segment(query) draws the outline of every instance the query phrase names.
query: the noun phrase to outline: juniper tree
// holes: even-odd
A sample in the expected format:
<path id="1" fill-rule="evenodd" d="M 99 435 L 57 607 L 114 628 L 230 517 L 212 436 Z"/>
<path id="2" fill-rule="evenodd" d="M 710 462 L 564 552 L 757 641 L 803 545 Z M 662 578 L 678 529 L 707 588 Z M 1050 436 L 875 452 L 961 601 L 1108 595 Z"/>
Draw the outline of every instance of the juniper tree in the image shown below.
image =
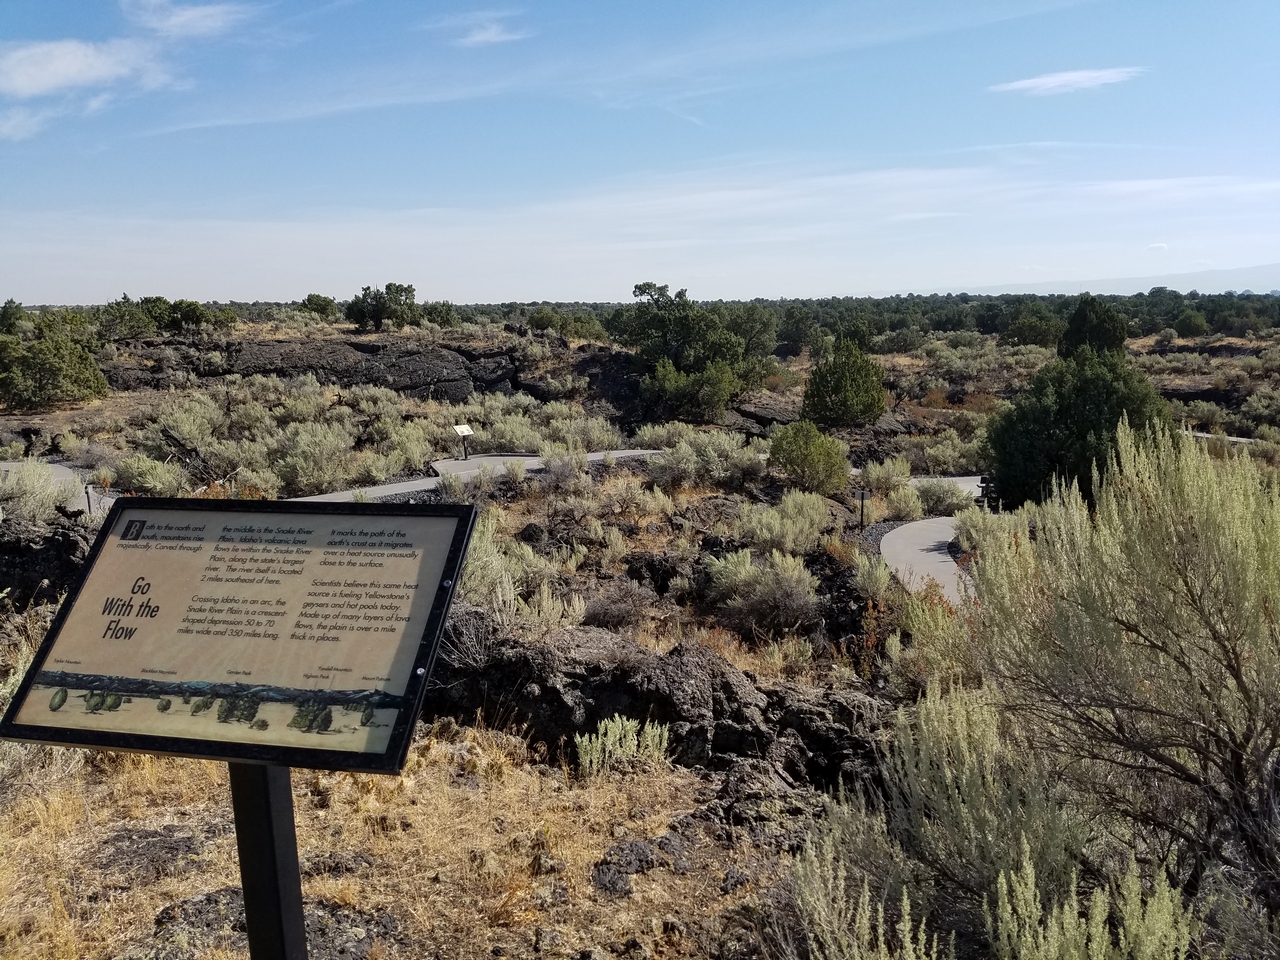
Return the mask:
<path id="1" fill-rule="evenodd" d="M 1078 480 L 1088 491 L 1094 464 L 1104 469 L 1114 445 L 1118 425 L 1124 417 L 1135 428 L 1168 421 L 1167 407 L 1144 374 L 1128 365 L 1123 357 L 1114 353 L 1097 353 L 1087 346 L 1076 351 L 1069 359 L 1052 362 L 1041 369 L 1028 387 L 1008 409 L 994 417 L 988 431 L 996 493 L 1005 505 L 1016 507 L 1028 500 L 1041 500 L 1050 493 L 1055 479 L 1067 483 Z"/>
<path id="2" fill-rule="evenodd" d="M 804 392 L 803 413 L 804 418 L 826 426 L 857 426 L 873 422 L 886 411 L 881 369 L 878 364 L 866 355 L 851 340 L 840 338 L 836 343 L 831 357 L 818 363 L 813 369 Z"/>
<path id="3" fill-rule="evenodd" d="M 1058 343 L 1058 354 L 1065 358 L 1073 355 L 1082 348 L 1087 347 L 1098 353 L 1123 352 L 1128 330 L 1128 321 L 1110 305 L 1086 293 L 1081 298 Z"/>

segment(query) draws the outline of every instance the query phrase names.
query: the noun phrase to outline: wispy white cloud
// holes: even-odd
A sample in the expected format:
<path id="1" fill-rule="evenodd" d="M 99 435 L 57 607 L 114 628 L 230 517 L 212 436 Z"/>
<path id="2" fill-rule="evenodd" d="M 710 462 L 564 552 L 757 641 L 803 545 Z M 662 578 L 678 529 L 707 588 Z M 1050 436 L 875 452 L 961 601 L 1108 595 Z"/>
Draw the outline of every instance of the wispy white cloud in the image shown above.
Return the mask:
<path id="1" fill-rule="evenodd" d="M 45 111 L 33 111 L 24 107 L 16 107 L 0 113 L 0 140 L 17 141 L 27 139 L 35 135 L 44 125 L 51 115 Z"/>
<path id="2" fill-rule="evenodd" d="M 71 40 L 10 44 L 0 48 L 0 93 L 15 99 L 26 99 L 108 84 L 135 77 L 154 83 L 163 75 L 155 62 L 153 50 L 149 45 L 132 40 L 118 39 L 99 43 Z"/>
<path id="3" fill-rule="evenodd" d="M 421 29 L 462 32 L 451 41 L 454 46 L 469 47 L 482 46 L 519 40 L 529 37 L 532 32 L 513 28 L 508 22 L 518 11 L 484 10 L 435 19 L 423 25 Z"/>
<path id="4" fill-rule="evenodd" d="M 1118 67 L 1114 68 L 1067 71 L 1046 74 L 1031 78 L 991 86 L 987 89 L 994 92 L 1021 92 L 1036 96 L 1065 94 L 1126 81 L 1144 73 L 1145 67 Z"/>
<path id="5" fill-rule="evenodd" d="M 126 15 L 135 22 L 164 37 L 172 39 L 213 36 L 224 33 L 252 14 L 252 7 L 237 3 L 221 3 L 194 5 L 174 3 L 170 0 L 122 0 L 121 5 Z"/>
<path id="6" fill-rule="evenodd" d="M 511 30 L 506 24 L 499 20 L 494 20 L 489 22 L 476 25 L 464 36 L 454 41 L 455 45 L 467 47 L 480 46 L 519 40 L 529 36 L 529 32 Z"/>

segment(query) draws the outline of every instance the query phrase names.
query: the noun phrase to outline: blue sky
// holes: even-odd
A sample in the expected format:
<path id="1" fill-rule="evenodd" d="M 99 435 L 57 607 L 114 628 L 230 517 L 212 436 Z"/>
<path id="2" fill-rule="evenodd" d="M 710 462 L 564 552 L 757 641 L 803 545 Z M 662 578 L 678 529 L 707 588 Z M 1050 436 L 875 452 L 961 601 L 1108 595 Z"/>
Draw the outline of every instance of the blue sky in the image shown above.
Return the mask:
<path id="1" fill-rule="evenodd" d="M 1280 56 L 1280 3 L 1230 0 L 951 0 L 550 2 L 515 5 L 360 0 L 179 3 L 166 0 L 6 0 L 0 7 L 0 294 L 29 302 L 98 302 L 125 291 L 211 299 L 293 299 L 313 290 L 346 297 L 365 283 L 415 282 L 422 296 L 460 301 L 627 299 L 633 283 L 647 278 L 689 288 L 694 297 L 819 296 L 1181 273 L 1280 262 Z"/>

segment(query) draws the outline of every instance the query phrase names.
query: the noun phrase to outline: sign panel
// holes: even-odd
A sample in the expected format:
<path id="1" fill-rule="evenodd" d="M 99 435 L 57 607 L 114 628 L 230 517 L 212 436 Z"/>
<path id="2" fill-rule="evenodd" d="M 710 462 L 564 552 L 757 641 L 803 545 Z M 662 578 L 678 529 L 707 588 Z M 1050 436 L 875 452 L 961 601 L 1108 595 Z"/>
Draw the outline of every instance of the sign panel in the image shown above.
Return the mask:
<path id="1" fill-rule="evenodd" d="M 0 726 L 0 737 L 320 768 L 391 772 L 402 766 L 475 517 L 471 506 L 450 506 L 133 499 L 115 501 L 75 589 L 70 593 Z"/>

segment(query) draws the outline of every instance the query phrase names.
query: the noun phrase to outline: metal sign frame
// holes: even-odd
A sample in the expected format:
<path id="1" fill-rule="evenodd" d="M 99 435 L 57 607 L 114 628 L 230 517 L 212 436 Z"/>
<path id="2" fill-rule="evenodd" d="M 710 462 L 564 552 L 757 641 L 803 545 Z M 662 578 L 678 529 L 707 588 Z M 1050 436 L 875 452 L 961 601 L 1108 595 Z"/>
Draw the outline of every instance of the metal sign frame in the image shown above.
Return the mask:
<path id="1" fill-rule="evenodd" d="M 466 550 L 478 513 L 472 505 L 428 505 L 277 501 L 208 500 L 181 498 L 118 498 L 112 506 L 82 568 L 25 675 L 0 724 L 0 738 L 59 745 L 90 747 L 212 760 L 369 773 L 396 774 L 403 768 L 442 637 L 445 621 L 459 579 Z M 231 512 L 294 515 L 363 516 L 386 518 L 434 516 L 458 518 L 446 559 L 386 750 L 381 754 L 80 729 L 16 723 L 17 716 L 54 645 L 65 622 L 121 514 L 131 509 L 203 511 L 213 514 Z"/>

